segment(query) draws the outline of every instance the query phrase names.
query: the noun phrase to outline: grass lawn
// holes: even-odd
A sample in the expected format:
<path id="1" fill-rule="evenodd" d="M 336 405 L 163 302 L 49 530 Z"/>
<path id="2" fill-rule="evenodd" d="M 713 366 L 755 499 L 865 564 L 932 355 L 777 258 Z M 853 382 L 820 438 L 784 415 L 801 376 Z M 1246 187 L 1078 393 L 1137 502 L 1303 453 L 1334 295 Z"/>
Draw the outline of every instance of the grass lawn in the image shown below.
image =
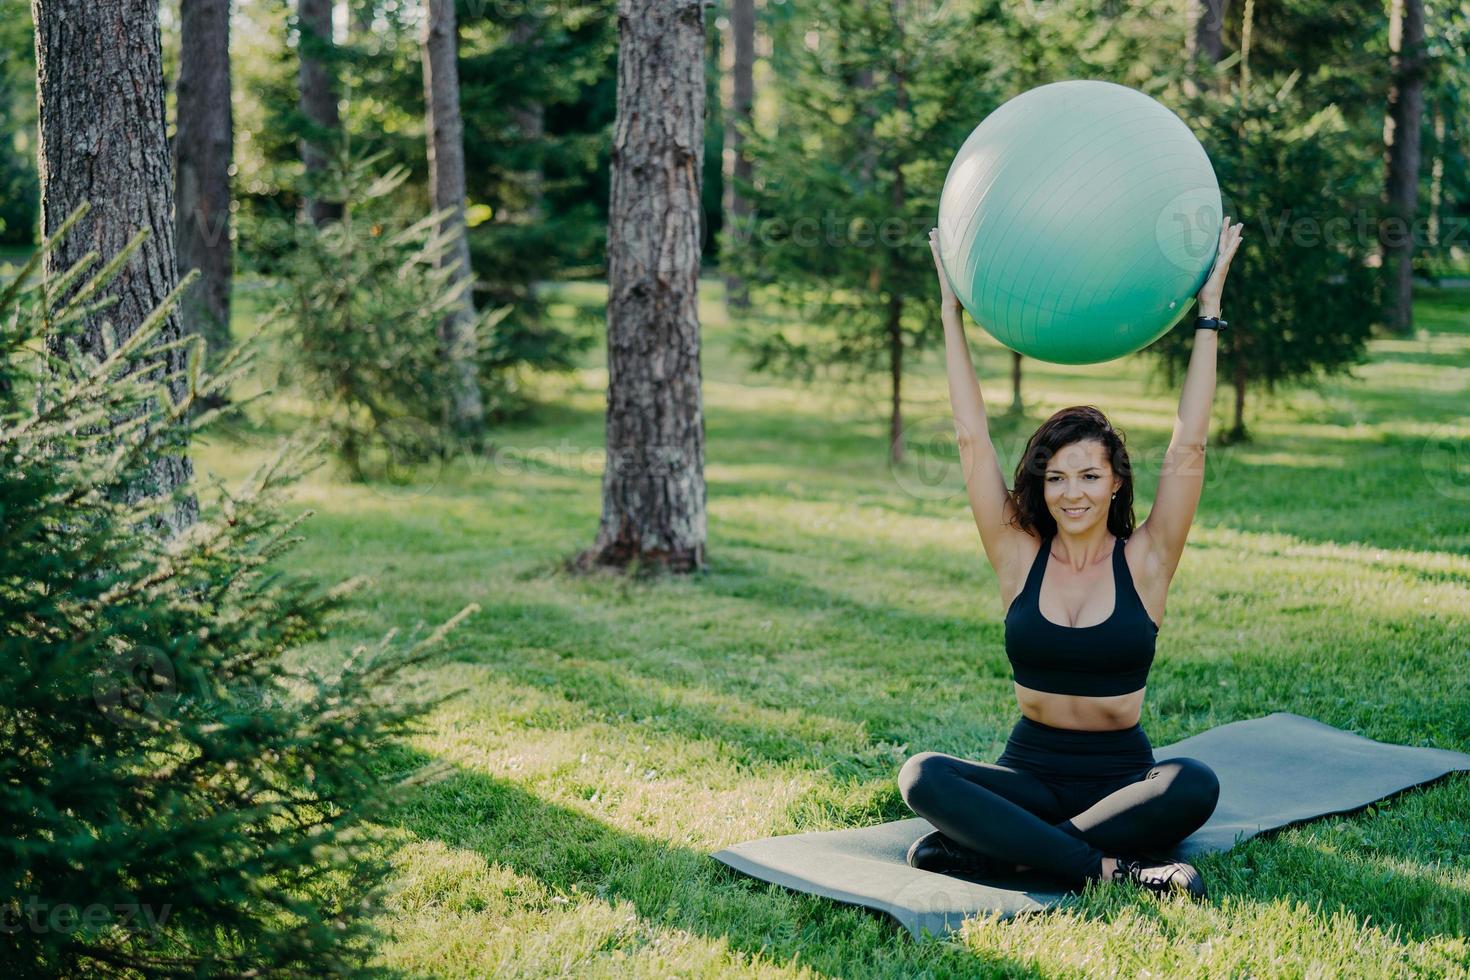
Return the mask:
<path id="1" fill-rule="evenodd" d="M 913 461 L 895 470 L 886 463 L 886 382 L 806 388 L 748 374 L 730 350 L 731 332 L 713 279 L 702 286 L 710 573 L 694 579 L 644 582 L 566 577 L 555 563 L 592 542 L 599 517 L 606 370 L 600 345 L 573 377 L 541 380 L 539 420 L 498 431 L 495 458 L 464 459 L 406 486 L 348 484 L 324 466 L 296 488 L 295 499 L 315 511 L 290 567 L 327 581 L 367 572 L 377 580 L 341 622 L 334 650 L 479 603 L 484 610 L 459 628 L 464 650 L 432 671 L 433 683 L 465 691 L 436 712 L 411 751 L 453 765 L 449 778 L 403 797 L 395 821 L 412 839 L 398 859 L 383 963 L 422 976 L 1025 976 L 1182 973 L 1193 976 L 1470 975 L 1470 774 L 1458 774 L 1347 818 L 1329 817 L 1200 860 L 1212 897 L 1199 906 L 1105 885 L 1062 908 L 1008 922 L 975 919 L 949 941 L 917 943 L 884 916 L 745 879 L 707 856 L 730 843 L 771 834 L 855 826 L 909 816 L 893 779 L 906 756 L 928 748 L 993 761 L 1018 713 L 1002 644 L 1001 601 L 960 483 L 940 350 L 911 360 L 905 399 Z M 1210 448 L 1207 488 L 1169 599 L 1142 720 L 1155 746 L 1234 720 L 1289 710 L 1379 740 L 1470 750 L 1470 289 L 1420 293 L 1417 339 L 1373 341 L 1371 361 L 1317 389 L 1247 406 L 1254 442 Z M 1138 470 L 1138 520 L 1146 517 L 1179 395 L 1150 383 L 1143 357 L 1084 367 L 1025 362 L 1026 420 L 996 424 L 995 440 L 1012 468 L 1027 434 L 1054 409 L 1096 403 L 1126 432 Z M 233 479 L 269 455 L 270 439 L 302 406 L 284 392 L 261 404 L 262 430 L 210 437 L 197 452 L 203 468 Z M 971 325 L 983 391 L 996 416 L 1010 401 L 1008 355 Z M 597 284 L 572 284 L 561 312 L 598 299 Z M 1220 385 L 1215 421 L 1228 422 L 1230 388 Z M 240 318 L 259 313 L 244 292 Z"/>

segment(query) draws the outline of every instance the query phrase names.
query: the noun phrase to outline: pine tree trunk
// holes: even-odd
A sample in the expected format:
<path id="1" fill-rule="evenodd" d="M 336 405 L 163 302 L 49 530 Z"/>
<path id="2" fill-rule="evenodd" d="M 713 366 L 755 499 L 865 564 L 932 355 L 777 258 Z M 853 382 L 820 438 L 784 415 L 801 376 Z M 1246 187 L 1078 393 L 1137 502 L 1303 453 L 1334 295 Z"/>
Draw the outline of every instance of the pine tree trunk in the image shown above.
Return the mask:
<path id="1" fill-rule="evenodd" d="M 902 377 L 904 348 L 901 323 L 903 299 L 895 290 L 889 300 L 887 328 L 890 351 L 890 387 L 891 395 L 890 418 L 890 462 L 896 464 L 905 460 L 906 448 L 903 427 L 902 402 Z"/>
<path id="2" fill-rule="evenodd" d="M 1210 65 L 1216 63 L 1224 58 L 1223 35 L 1223 21 L 1228 9 L 1229 0 L 1192 0 L 1192 6 L 1196 16 L 1194 21 L 1192 34 L 1193 48 L 1189 53 L 1209 60 Z"/>
<path id="3" fill-rule="evenodd" d="M 750 201 L 737 190 L 735 180 L 750 181 L 752 174 L 752 163 L 744 151 L 744 138 L 736 124 L 748 125 L 752 119 L 755 16 L 754 0 L 731 0 L 729 18 L 731 59 L 730 70 L 730 102 L 725 117 L 723 162 L 726 172 L 724 191 L 724 219 L 731 232 L 731 238 L 742 245 L 749 240 L 749 223 L 752 210 Z M 747 286 L 739 276 L 728 273 L 725 277 L 726 305 L 730 311 L 749 309 L 750 301 Z"/>
<path id="4" fill-rule="evenodd" d="M 34 0 L 32 10 L 36 31 L 39 158 L 42 228 L 48 238 L 82 202 L 90 202 L 90 210 L 45 258 L 46 275 L 61 273 L 95 248 L 103 264 L 117 255 L 140 229 L 149 236 L 100 296 L 116 299 L 115 304 L 87 319 L 75 341 L 86 354 L 105 356 L 101 324 L 110 320 L 118 340 L 131 336 L 178 284 L 171 173 L 165 116 L 158 0 Z M 191 483 L 194 471 L 188 455 L 162 455 L 152 462 L 145 484 L 128 489 L 129 500 L 170 492 Z M 148 371 L 170 373 L 169 393 L 176 400 L 186 395 L 185 351 L 175 349 Z M 198 520 L 197 500 L 189 494 L 166 519 L 168 533 L 176 533 Z M 176 306 L 161 330 L 159 343 L 174 342 L 183 335 Z"/>
<path id="5" fill-rule="evenodd" d="M 544 168 L 538 163 L 531 168 L 518 174 L 517 180 L 525 190 L 527 204 L 520 219 L 533 226 L 543 220 L 543 196 Z M 545 106 L 539 102 L 530 102 L 515 107 L 510 114 L 522 139 L 529 146 L 540 144 L 545 134 Z M 539 43 L 542 21 L 534 12 L 515 21 L 511 31 L 511 42 L 519 48 L 532 48 Z M 524 314 L 533 330 L 539 321 L 536 281 L 528 279 L 524 286 L 527 302 L 524 307 Z"/>
<path id="6" fill-rule="evenodd" d="M 707 528 L 697 295 L 700 260 L 700 188 L 703 159 L 705 33 L 702 0 L 618 0 L 619 51 L 616 116 L 611 154 L 611 195 L 608 234 L 608 384 L 602 518 L 595 544 L 574 559 L 575 566 L 651 564 L 677 571 L 704 569 Z"/>
<path id="7" fill-rule="evenodd" d="M 1247 381 L 1247 364 L 1244 352 L 1237 348 L 1233 353 L 1234 419 L 1229 441 L 1242 441 L 1246 434 L 1244 419 L 1244 411 Z M 1238 334 L 1236 338 L 1237 344 L 1240 339 Z"/>
<path id="8" fill-rule="evenodd" d="M 1194 71 L 1205 64 L 1214 65 L 1224 58 L 1222 30 L 1228 0 L 1188 0 L 1189 27 L 1186 33 L 1186 60 L 1192 72 L 1185 80 L 1186 93 L 1192 95 L 1197 92 L 1198 80 L 1192 76 Z"/>
<path id="9" fill-rule="evenodd" d="M 545 106 L 538 101 L 517 105 L 510 113 L 521 136 L 528 144 L 541 141 L 545 131 Z M 542 219 L 542 187 L 544 176 L 542 167 L 538 165 L 517 175 L 526 189 L 527 201 L 524 218 L 528 223 L 536 223 Z M 511 30 L 511 42 L 518 48 L 528 48 L 537 44 L 542 25 L 537 16 L 530 15 L 517 19 Z"/>
<path id="10" fill-rule="evenodd" d="M 352 0 L 351 14 L 352 32 L 359 37 L 364 37 L 372 34 L 376 10 L 376 0 Z"/>
<path id="11" fill-rule="evenodd" d="M 891 377 L 890 462 L 895 463 L 901 462 L 905 454 L 903 431 L 901 392 L 903 357 L 902 313 L 903 307 L 902 290 L 890 288 L 887 328 L 890 346 L 890 373 Z M 909 106 L 902 63 L 895 57 L 895 66 L 890 72 L 890 80 L 894 86 L 896 110 L 905 113 Z M 902 168 L 896 166 L 894 180 L 891 191 L 891 204 L 895 215 L 905 214 L 905 182 Z M 890 14 L 896 39 L 895 48 L 901 52 L 903 48 L 903 0 L 890 0 Z"/>
<path id="12" fill-rule="evenodd" d="M 1440 242 L 1439 230 L 1443 183 L 1445 119 L 1441 105 L 1436 105 L 1434 116 L 1435 152 L 1431 167 L 1430 204 L 1428 224 L 1428 244 L 1437 249 Z"/>
<path id="13" fill-rule="evenodd" d="M 1022 355 L 1018 352 L 1012 351 L 1012 373 L 1013 396 L 1010 408 L 1010 414 L 1019 415 L 1024 412 L 1024 405 L 1022 397 Z"/>
<path id="14" fill-rule="evenodd" d="M 206 341 L 212 362 L 228 347 L 232 276 L 232 245 L 229 232 L 231 191 L 229 170 L 232 160 L 233 136 L 229 47 L 230 0 L 189 0 L 181 6 L 180 62 L 177 86 L 177 127 L 174 142 L 178 271 L 200 270 L 200 278 L 184 298 L 181 311 L 184 331 L 200 334 Z"/>
<path id="15" fill-rule="evenodd" d="M 1380 232 L 1381 264 L 1388 278 L 1385 317 L 1389 330 L 1401 334 L 1412 333 L 1412 262 L 1414 251 L 1412 228 L 1416 216 L 1420 160 L 1420 134 L 1423 109 L 1423 89 L 1425 62 L 1423 49 L 1425 36 L 1423 0 L 1393 0 L 1390 36 L 1392 86 L 1389 94 L 1384 139 L 1387 148 L 1385 185 L 1386 213 Z"/>
<path id="16" fill-rule="evenodd" d="M 457 29 L 454 0 L 427 0 L 423 40 L 423 64 L 426 107 L 427 149 L 434 210 L 452 209 L 441 225 L 442 232 L 452 238 L 452 245 L 441 258 L 442 265 L 457 267 L 455 282 L 473 279 L 465 218 L 465 169 L 457 53 Z M 474 356 L 475 330 L 472 289 L 467 286 L 462 300 L 439 326 L 441 346 L 451 365 L 455 385 L 449 394 L 451 426 L 463 436 L 478 432 L 484 420 Z"/>
<path id="17" fill-rule="evenodd" d="M 333 0 L 298 0 L 298 17 L 301 35 L 298 48 L 300 109 L 312 132 L 300 141 L 300 152 L 309 180 L 319 180 L 328 167 L 330 142 L 341 128 L 335 80 L 332 69 L 323 56 L 333 45 Z M 312 194 L 303 201 L 303 211 L 318 226 L 341 219 L 343 206 L 340 202 L 323 200 Z"/>

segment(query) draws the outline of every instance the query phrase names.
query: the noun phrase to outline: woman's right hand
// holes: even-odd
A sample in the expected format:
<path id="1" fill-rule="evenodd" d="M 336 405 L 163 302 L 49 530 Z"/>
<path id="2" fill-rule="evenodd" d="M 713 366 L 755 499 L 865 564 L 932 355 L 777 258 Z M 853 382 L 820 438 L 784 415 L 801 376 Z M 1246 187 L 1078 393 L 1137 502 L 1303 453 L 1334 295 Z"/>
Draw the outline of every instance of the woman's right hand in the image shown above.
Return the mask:
<path id="1" fill-rule="evenodd" d="M 940 285 L 942 310 L 946 312 L 952 311 L 958 313 L 962 307 L 953 292 L 939 254 L 938 245 L 938 227 L 931 229 L 929 239 Z"/>

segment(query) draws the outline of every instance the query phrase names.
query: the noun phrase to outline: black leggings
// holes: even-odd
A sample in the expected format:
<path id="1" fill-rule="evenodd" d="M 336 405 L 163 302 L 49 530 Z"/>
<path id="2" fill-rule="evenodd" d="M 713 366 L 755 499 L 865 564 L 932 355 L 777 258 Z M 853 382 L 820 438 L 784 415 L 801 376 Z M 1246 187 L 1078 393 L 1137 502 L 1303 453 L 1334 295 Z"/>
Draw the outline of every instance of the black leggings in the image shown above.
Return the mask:
<path id="1" fill-rule="evenodd" d="M 1002 862 L 1039 868 L 1080 886 L 1087 878 L 1100 878 L 1103 855 L 1134 857 L 1166 852 L 1207 822 L 1218 801 L 1219 783 L 1213 769 L 1199 760 L 1181 757 L 1157 763 L 1141 726 L 1115 731 L 1096 732 L 1052 728 L 1022 716 L 996 763 L 976 762 L 933 751 L 912 756 L 900 770 L 897 783 L 909 808 L 960 845 Z"/>

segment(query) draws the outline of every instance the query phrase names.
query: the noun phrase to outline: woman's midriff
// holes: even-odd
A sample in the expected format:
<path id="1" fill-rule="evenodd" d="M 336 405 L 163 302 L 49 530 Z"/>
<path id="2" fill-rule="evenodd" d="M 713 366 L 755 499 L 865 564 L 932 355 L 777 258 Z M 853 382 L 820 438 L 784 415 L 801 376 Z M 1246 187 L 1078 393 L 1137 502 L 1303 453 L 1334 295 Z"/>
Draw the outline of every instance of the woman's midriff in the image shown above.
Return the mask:
<path id="1" fill-rule="evenodd" d="M 1107 731 L 1128 728 L 1139 722 L 1146 687 L 1127 694 L 1109 697 L 1062 695 L 1034 690 L 1015 683 L 1016 694 L 1021 713 L 1035 721 L 1054 728 L 1097 731 Z"/>

